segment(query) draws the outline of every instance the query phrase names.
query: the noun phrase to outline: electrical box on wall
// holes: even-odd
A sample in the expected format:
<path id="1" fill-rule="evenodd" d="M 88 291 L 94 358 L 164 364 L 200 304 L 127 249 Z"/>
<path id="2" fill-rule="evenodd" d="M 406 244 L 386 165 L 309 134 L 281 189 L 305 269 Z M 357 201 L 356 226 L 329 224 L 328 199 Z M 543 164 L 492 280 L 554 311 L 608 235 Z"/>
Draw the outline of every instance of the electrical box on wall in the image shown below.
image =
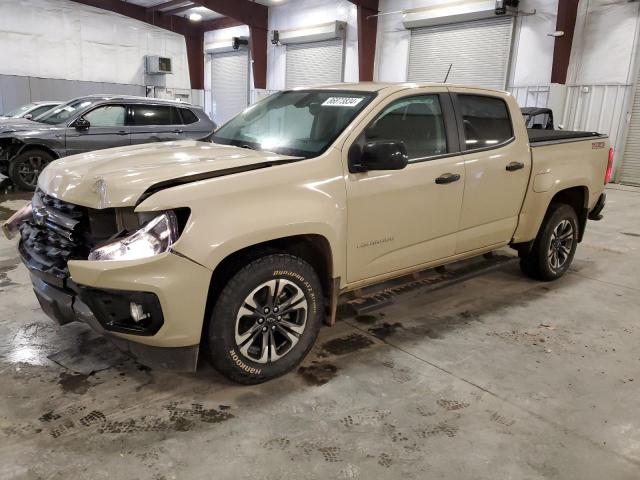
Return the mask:
<path id="1" fill-rule="evenodd" d="M 172 74 L 172 63 L 171 58 L 167 57 L 155 56 L 145 56 L 145 73 L 148 75 L 155 75 Z"/>

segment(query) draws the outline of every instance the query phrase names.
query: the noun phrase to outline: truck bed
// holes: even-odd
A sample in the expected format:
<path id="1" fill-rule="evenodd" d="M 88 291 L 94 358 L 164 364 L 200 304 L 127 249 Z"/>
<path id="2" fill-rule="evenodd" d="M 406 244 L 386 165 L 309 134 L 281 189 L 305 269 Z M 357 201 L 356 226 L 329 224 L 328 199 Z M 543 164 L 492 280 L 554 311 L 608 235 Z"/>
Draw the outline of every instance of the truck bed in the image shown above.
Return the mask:
<path id="1" fill-rule="evenodd" d="M 547 142 L 552 142 L 557 143 L 580 139 L 600 136 L 600 134 L 596 132 L 576 131 L 556 130 L 527 129 L 530 142 L 532 144 Z"/>

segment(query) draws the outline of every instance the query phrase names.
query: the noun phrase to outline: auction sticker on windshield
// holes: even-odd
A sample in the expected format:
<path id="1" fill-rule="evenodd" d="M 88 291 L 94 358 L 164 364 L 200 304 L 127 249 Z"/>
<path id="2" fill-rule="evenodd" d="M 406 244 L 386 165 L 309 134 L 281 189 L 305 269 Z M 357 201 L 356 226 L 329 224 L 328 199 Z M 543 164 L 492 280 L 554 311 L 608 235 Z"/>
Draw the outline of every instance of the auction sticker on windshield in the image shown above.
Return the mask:
<path id="1" fill-rule="evenodd" d="M 344 97 L 330 97 L 322 103 L 322 106 L 347 107 L 354 107 L 358 105 L 364 98 Z"/>

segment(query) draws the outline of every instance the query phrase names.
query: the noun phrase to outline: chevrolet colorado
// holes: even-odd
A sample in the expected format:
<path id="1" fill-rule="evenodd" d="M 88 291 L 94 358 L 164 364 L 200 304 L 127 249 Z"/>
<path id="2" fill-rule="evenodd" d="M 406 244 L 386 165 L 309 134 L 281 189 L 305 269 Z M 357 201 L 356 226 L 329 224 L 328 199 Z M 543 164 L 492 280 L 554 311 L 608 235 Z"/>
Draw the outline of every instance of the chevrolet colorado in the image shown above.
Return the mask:
<path id="1" fill-rule="evenodd" d="M 518 251 L 524 274 L 545 281 L 557 279 L 568 270 L 588 219 L 600 219 L 613 159 L 607 136 L 591 132 L 527 130 L 515 99 L 506 92 L 460 86 L 362 83 L 280 92 L 254 105 L 218 129 L 211 144 L 191 140 L 116 148 L 54 160 L 41 174 L 33 201 L 3 225 L 7 235 L 20 234 L 19 251 L 31 274 L 34 290 L 44 312 L 59 322 L 85 321 L 147 365 L 194 371 L 200 350 L 207 353 L 216 369 L 235 381 L 252 384 L 285 374 L 299 364 L 312 347 L 322 323 L 333 324 L 339 294 L 391 278 L 491 251 L 509 245 Z"/>

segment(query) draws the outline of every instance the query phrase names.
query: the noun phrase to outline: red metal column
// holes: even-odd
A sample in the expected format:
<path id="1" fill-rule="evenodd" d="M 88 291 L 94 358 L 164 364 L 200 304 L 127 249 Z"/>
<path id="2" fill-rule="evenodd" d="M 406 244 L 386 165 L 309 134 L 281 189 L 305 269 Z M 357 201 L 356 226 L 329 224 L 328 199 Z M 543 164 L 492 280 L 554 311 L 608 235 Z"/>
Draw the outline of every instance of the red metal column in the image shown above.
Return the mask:
<path id="1" fill-rule="evenodd" d="M 268 32 L 266 29 L 250 26 L 250 45 L 252 60 L 252 66 L 254 81 L 254 88 L 259 89 L 266 89 L 267 69 L 267 52 Z"/>
<path id="2" fill-rule="evenodd" d="M 201 31 L 194 34 L 185 35 L 189 73 L 190 77 L 191 89 L 204 89 L 204 33 Z"/>
<path id="3" fill-rule="evenodd" d="M 567 74 L 570 59 L 573 37 L 577 14 L 579 0 L 559 0 L 558 7 L 556 30 L 564 32 L 564 35 L 555 39 L 551 80 L 552 83 L 566 84 Z"/>
<path id="4" fill-rule="evenodd" d="M 359 81 L 373 81 L 377 31 L 377 20 L 378 6 L 378 0 L 368 1 L 368 5 L 358 5 L 357 10 L 358 42 Z"/>

